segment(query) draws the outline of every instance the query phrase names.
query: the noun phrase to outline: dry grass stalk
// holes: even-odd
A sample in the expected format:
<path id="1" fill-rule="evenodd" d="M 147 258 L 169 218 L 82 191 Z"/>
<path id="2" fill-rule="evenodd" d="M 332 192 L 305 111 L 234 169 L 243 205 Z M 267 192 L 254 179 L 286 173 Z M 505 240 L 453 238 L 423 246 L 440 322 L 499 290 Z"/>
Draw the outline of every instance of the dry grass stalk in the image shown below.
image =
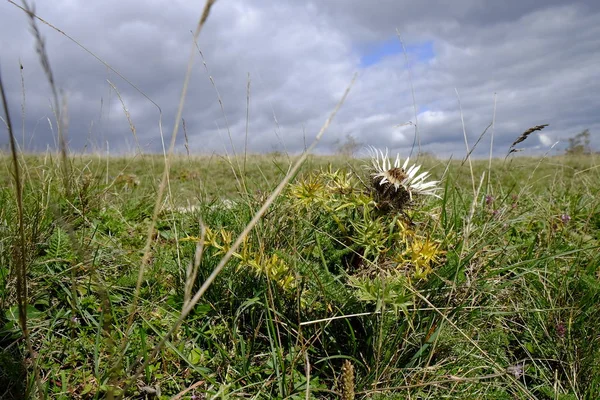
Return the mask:
<path id="1" fill-rule="evenodd" d="M 415 131 L 413 142 L 409 156 L 412 157 L 415 145 L 417 141 L 418 149 L 417 157 L 421 155 L 421 143 L 419 130 L 418 115 L 415 94 L 412 73 L 410 66 L 408 55 L 404 43 L 400 37 L 400 33 L 398 29 L 396 29 L 396 34 L 401 45 L 403 52 L 410 85 L 412 98 L 414 117 L 415 120 L 413 124 L 409 122 L 411 124 L 414 125 Z"/>
<path id="2" fill-rule="evenodd" d="M 111 81 L 107 79 L 107 82 L 115 92 L 117 96 L 121 103 L 123 111 L 127 119 L 139 154 L 143 154 L 137 137 L 136 130 L 135 126 L 132 121 L 131 116 L 119 91 L 115 85 Z"/>
<path id="3" fill-rule="evenodd" d="M 472 164 L 468 142 L 467 138 L 466 129 L 460 96 L 458 91 L 455 87 L 455 90 L 457 97 L 460 112 L 461 122 L 466 150 L 467 156 L 466 158 L 469 162 L 469 166 L 472 184 L 473 191 L 473 195 L 476 196 L 476 192 L 475 177 Z"/>
<path id="4" fill-rule="evenodd" d="M 36 43 L 36 51 L 52 92 L 53 100 L 53 107 L 57 124 L 58 142 L 59 147 L 62 158 L 62 168 L 65 190 L 68 197 L 71 192 L 70 178 L 69 174 L 67 154 L 68 149 L 65 134 L 65 130 L 67 123 L 66 115 L 63 115 L 61 106 L 66 106 L 65 99 L 61 102 L 53 73 L 51 67 L 44 39 L 36 23 L 36 16 L 34 7 L 30 6 L 27 2 L 23 0 L 23 8 L 30 20 L 30 27 Z"/>
<path id="5" fill-rule="evenodd" d="M 468 153 L 464 160 L 462 161 L 461 166 L 467 161 L 476 147 L 483 137 L 490 127 L 492 127 L 493 122 L 491 122 L 484 130 L 479 137 Z"/>
<path id="6" fill-rule="evenodd" d="M 0 75 L 0 94 L 4 111 L 6 124 L 9 136 L 10 146 L 13 163 L 19 226 L 19 245 L 13 247 L 13 253 L 17 284 L 17 298 L 19 323 L 21 327 L 31 361 L 34 368 L 34 374 L 40 397 L 42 396 L 43 389 L 32 345 L 27 326 L 27 306 L 28 302 L 27 275 L 27 244 L 25 234 L 23 202 L 23 190 L 18 159 L 16 141 L 8 107 L 8 102 L 5 93 L 4 87 Z"/>
<path id="7" fill-rule="evenodd" d="M 226 146 L 224 146 L 226 157 L 238 186 L 241 192 L 245 186 L 244 181 L 243 183 L 244 178 L 241 165 L 238 157 L 236 151 L 233 141 L 229 122 L 225 111 L 223 102 L 220 93 L 212 76 L 209 71 L 207 63 L 203 53 L 200 48 L 196 39 L 194 39 L 194 43 L 199 54 L 202 60 L 203 65 L 210 82 L 214 89 L 218 100 L 224 121 L 233 155 L 233 159 L 236 161 L 237 167 L 237 171 L 233 164 L 233 163 Z"/>
<path id="8" fill-rule="evenodd" d="M 249 116 L 250 94 L 250 90 L 251 86 L 250 73 L 248 73 L 247 80 L 246 104 L 246 120 L 245 133 L 244 156 L 243 169 L 242 176 L 245 177 L 246 175 L 246 166 L 247 160 L 248 144 L 249 122 Z"/>
<path id="9" fill-rule="evenodd" d="M 490 183 L 492 166 L 493 150 L 494 141 L 495 127 L 496 116 L 497 104 L 497 95 L 498 94 L 494 93 L 494 103 L 492 120 L 491 127 L 490 148 L 489 153 L 488 166 L 488 170 L 487 179 L 488 179 L 486 192 L 490 194 Z"/>
<path id="10" fill-rule="evenodd" d="M 190 158 L 190 154 L 189 143 L 187 132 L 187 128 L 184 117 L 183 119 L 182 117 L 182 126 L 184 135 L 185 143 L 184 143 L 186 150 L 188 159 Z"/>

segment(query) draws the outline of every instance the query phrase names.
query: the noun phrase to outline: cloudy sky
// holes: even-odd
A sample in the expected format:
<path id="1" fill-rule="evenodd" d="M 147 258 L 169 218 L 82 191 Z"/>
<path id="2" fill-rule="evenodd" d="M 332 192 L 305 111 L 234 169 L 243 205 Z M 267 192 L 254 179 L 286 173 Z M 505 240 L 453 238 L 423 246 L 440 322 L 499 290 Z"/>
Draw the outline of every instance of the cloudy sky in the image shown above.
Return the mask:
<path id="1" fill-rule="evenodd" d="M 600 150 L 600 2 L 593 0 L 578 1 L 536 0 L 477 1 L 341 0 L 218 0 L 197 43 L 204 57 L 197 54 L 184 112 L 190 151 L 200 154 L 231 151 L 230 134 L 236 151 L 243 151 L 247 126 L 249 152 L 299 151 L 312 140 L 356 73 L 358 78 L 343 108 L 318 147 L 320 153 L 332 152 L 350 135 L 359 143 L 410 153 L 417 124 L 422 150 L 444 157 L 465 155 L 460 105 L 470 146 L 495 118 L 494 155 L 503 157 L 514 139 L 532 125 L 551 124 L 522 143 L 523 154 L 542 154 L 559 139 L 563 150 L 567 139 L 587 128 L 591 130 L 593 147 Z M 98 151 L 109 146 L 111 153 L 141 151 L 158 153 L 162 149 L 159 123 L 161 112 L 165 141 L 169 142 L 195 27 L 204 2 L 184 0 L 55 0 L 36 2 L 37 15 L 57 27 L 128 79 L 130 84 L 61 33 L 39 22 L 57 83 L 67 98 L 69 121 L 68 139 L 72 149 Z M 0 66 L 18 139 L 28 150 L 42 150 L 55 144 L 55 128 L 51 106 L 51 91 L 40 66 L 26 14 L 7 0 L 0 0 Z M 490 129 L 474 153 L 480 157 L 488 154 Z M 115 89 L 126 106 L 137 133 L 137 144 Z M 185 151 L 183 131 L 177 137 L 178 150 Z M 6 146 L 7 134 L 0 135 L 0 146 Z M 25 89 L 23 118 L 23 84 Z"/>

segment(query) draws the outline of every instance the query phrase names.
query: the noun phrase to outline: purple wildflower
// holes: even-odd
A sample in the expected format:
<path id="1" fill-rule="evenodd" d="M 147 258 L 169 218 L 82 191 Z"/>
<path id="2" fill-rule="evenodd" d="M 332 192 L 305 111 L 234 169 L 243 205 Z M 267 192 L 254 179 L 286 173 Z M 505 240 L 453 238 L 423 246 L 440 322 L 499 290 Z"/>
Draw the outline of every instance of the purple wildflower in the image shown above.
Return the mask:
<path id="1" fill-rule="evenodd" d="M 507 373 L 508 373 L 512 375 L 517 379 L 524 375 L 524 365 L 522 364 L 517 364 L 515 365 L 509 366 L 507 369 Z"/>
<path id="2" fill-rule="evenodd" d="M 559 323 L 556 327 L 556 331 L 558 336 L 561 338 L 562 338 L 565 336 L 566 332 L 566 328 L 564 324 L 563 323 Z"/>

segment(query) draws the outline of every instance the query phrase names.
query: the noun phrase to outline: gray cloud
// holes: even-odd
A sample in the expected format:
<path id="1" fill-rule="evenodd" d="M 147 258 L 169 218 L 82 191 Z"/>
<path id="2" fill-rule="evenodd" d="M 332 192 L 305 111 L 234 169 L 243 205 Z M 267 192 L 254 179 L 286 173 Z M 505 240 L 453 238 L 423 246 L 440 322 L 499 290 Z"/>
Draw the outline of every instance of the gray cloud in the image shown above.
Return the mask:
<path id="1" fill-rule="evenodd" d="M 546 151 L 551 143 L 590 128 L 594 147 L 600 148 L 600 96 L 600 72 L 600 4 L 590 0 L 581 2 L 520 0 L 494 3 L 471 0 L 418 2 L 384 0 L 373 3 L 355 0 L 269 2 L 262 0 L 221 0 L 216 3 L 198 44 L 204 58 L 197 56 L 184 112 L 190 146 L 195 153 L 230 150 L 229 134 L 238 152 L 244 147 L 248 112 L 248 144 L 250 151 L 288 150 L 297 153 L 313 138 L 341 96 L 356 71 L 359 75 L 351 94 L 318 150 L 327 153 L 349 134 L 363 144 L 389 148 L 408 153 L 413 142 L 415 120 L 411 90 L 414 85 L 420 141 L 423 149 L 444 156 L 465 154 L 458 94 L 469 140 L 471 145 L 492 120 L 496 100 L 495 153 L 503 156 L 513 139 L 530 126 L 549 122 L 547 129 L 523 143 L 527 154 Z M 137 137 L 144 151 L 161 151 L 158 105 L 162 111 L 162 130 L 168 143 L 195 27 L 202 5 L 184 1 L 144 1 L 84 3 L 60 1 L 38 4 L 37 14 L 67 33 L 122 74 L 141 91 L 144 95 L 64 36 L 40 23 L 58 85 L 64 90 L 68 100 L 70 145 L 75 149 L 104 149 L 108 141 L 112 152 L 134 151 L 136 145 L 121 103 L 107 80 L 116 86 L 136 128 Z M 55 143 L 46 118 L 53 119 L 50 103 L 51 93 L 39 64 L 25 13 L 6 1 L 0 5 L 0 66 L 17 132 L 21 133 L 20 116 L 22 95 L 19 59 L 24 67 L 26 148 L 39 150 Z M 407 48 L 411 75 L 403 53 L 393 49 L 367 65 L 365 56 L 394 42 L 397 28 Z M 487 137 L 474 154 L 483 156 L 490 147 Z M 182 150 L 184 141 L 181 131 L 176 144 Z M 247 111 L 248 76 L 250 103 Z"/>

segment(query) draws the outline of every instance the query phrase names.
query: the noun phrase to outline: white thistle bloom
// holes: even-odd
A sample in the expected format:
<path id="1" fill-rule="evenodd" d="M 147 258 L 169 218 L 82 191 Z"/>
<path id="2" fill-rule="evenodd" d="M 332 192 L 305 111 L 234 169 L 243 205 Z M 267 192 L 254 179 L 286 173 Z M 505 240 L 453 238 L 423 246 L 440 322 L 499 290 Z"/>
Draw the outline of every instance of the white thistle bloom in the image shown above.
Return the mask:
<path id="1" fill-rule="evenodd" d="M 439 181 L 426 181 L 430 174 L 429 172 L 423 172 L 417 176 L 417 173 L 422 166 L 414 164 L 409 167 L 409 158 L 407 158 L 401 166 L 400 161 L 400 155 L 398 154 L 393 165 L 388 157 L 388 149 L 384 152 L 371 146 L 370 150 L 374 169 L 373 178 L 377 180 L 379 185 L 383 185 L 387 183 L 394 186 L 396 191 L 401 187 L 409 194 L 410 200 L 414 194 L 423 195 L 431 195 L 440 198 L 436 193 Z"/>

